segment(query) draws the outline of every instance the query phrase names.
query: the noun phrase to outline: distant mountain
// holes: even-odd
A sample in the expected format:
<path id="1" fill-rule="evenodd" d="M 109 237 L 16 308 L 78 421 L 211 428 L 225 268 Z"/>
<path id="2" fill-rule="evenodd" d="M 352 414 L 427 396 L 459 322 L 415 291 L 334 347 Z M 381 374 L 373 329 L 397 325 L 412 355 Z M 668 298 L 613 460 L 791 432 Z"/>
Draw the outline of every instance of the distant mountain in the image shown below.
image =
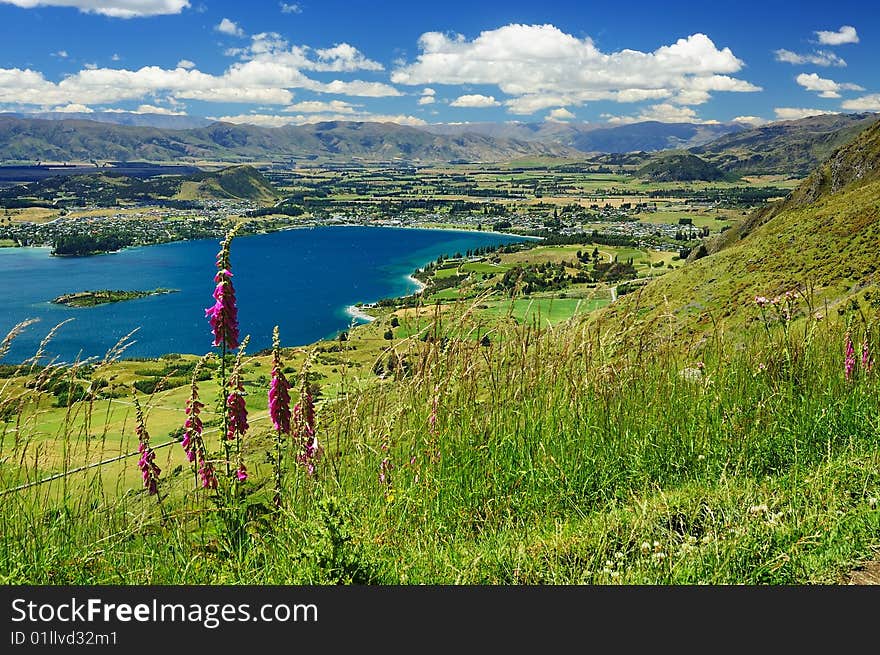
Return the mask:
<path id="1" fill-rule="evenodd" d="M 7 116 L 22 118 L 63 121 L 68 120 L 83 120 L 122 125 L 154 127 L 165 129 L 188 129 L 204 127 L 215 122 L 205 118 L 193 116 L 152 113 L 118 112 L 39 112 L 37 113 L 0 113 L 0 117 Z"/>
<path id="2" fill-rule="evenodd" d="M 55 202 L 59 197 L 75 198 L 77 203 L 92 203 L 104 206 L 114 206 L 118 201 L 139 202 L 151 202 L 157 200 L 172 200 L 191 201 L 225 199 L 251 200 L 263 203 L 274 201 L 280 196 L 273 185 L 256 169 L 248 165 L 238 165 L 211 172 L 201 172 L 189 175 L 170 175 L 145 179 L 132 177 L 110 169 L 91 174 L 57 176 L 37 181 L 25 186 L 16 186 L 0 191 L 0 205 L 7 201 Z"/>
<path id="3" fill-rule="evenodd" d="M 126 126 L 79 120 L 54 121 L 0 116 L 0 161 L 171 161 L 204 159 L 235 162 L 240 161 L 299 159 L 341 161 L 399 161 L 431 163 L 457 161 L 507 161 L 524 157 L 577 156 L 577 151 L 560 145 L 478 135 L 444 136 L 393 123 L 355 122 L 326 122 L 308 125 L 270 128 L 222 123 L 214 123 L 206 127 L 182 130 L 172 130 L 150 127 Z"/>
<path id="4" fill-rule="evenodd" d="M 684 149 L 702 145 L 725 135 L 742 131 L 746 127 L 739 123 L 714 124 L 668 123 L 650 121 L 614 126 L 603 124 L 546 121 L 539 123 L 512 122 L 502 123 L 472 123 L 428 125 L 421 128 L 436 134 L 447 135 L 476 134 L 496 138 L 508 138 L 557 144 L 586 153 L 619 153 L 673 149 Z"/>
<path id="5" fill-rule="evenodd" d="M 241 124 L 213 123 L 196 127 L 182 127 L 189 117 L 104 113 L 101 118 L 132 121 L 175 122 L 175 129 L 150 125 L 121 125 L 114 122 L 99 122 L 92 113 L 85 119 L 48 120 L 0 114 L 0 161 L 11 162 L 197 161 L 202 160 L 236 162 L 303 160 L 337 162 L 401 162 L 426 164 L 444 162 L 506 162 L 520 159 L 564 157 L 577 160 L 600 153 L 613 156 L 629 153 L 690 149 L 692 154 L 726 172 L 741 174 L 769 173 L 804 176 L 833 151 L 877 119 L 876 114 L 839 114 L 775 123 L 748 130 L 740 123 L 706 124 L 645 122 L 614 126 L 546 121 L 541 123 L 482 123 L 412 127 L 391 123 L 340 121 L 272 128 Z"/>
<path id="6" fill-rule="evenodd" d="M 727 174 L 719 168 L 688 152 L 673 152 L 669 153 L 662 153 L 636 171 L 636 175 L 641 178 L 658 182 L 701 181 L 718 181 L 726 178 Z"/>
<path id="7" fill-rule="evenodd" d="M 691 152 L 714 164 L 723 170 L 740 174 L 780 174 L 801 177 L 806 175 L 838 148 L 849 142 L 858 134 L 880 118 L 879 114 L 860 113 L 856 114 L 835 114 L 815 116 L 797 120 L 777 122 L 723 136 L 706 144 L 691 148 Z"/>

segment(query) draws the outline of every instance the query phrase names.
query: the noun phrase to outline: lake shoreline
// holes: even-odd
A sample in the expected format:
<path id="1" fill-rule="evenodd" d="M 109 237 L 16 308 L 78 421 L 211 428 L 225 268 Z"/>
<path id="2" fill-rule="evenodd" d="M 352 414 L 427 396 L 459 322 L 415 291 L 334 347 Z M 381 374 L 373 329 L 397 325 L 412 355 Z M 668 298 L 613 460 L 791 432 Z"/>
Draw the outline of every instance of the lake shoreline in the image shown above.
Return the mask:
<path id="1" fill-rule="evenodd" d="M 32 318 L 54 325 L 75 316 L 54 339 L 49 353 L 71 362 L 81 350 L 89 356 L 102 356 L 118 337 L 138 328 L 138 341 L 124 354 L 126 359 L 152 359 L 168 353 L 193 354 L 203 353 L 202 334 L 210 332 L 202 310 L 210 301 L 211 276 L 218 243 L 213 237 L 126 248 L 114 257 L 50 257 L 49 248 L 28 246 L 0 253 L 0 275 L 8 280 L 6 295 L 9 329 L 20 320 Z M 360 324 L 368 321 L 369 307 L 385 299 L 416 295 L 425 291 L 419 271 L 442 254 L 487 246 L 532 241 L 522 235 L 443 228 L 390 228 L 369 230 L 359 226 L 342 226 L 349 230 L 329 230 L 327 226 L 300 226 L 313 228 L 308 233 L 299 228 L 236 238 L 232 253 L 236 288 L 241 297 L 242 329 L 252 333 L 253 348 L 270 347 L 271 324 L 280 323 L 285 343 L 307 345 L 326 339 L 347 329 L 353 318 Z M 123 289 L 125 279 L 145 289 L 172 288 L 181 290 L 147 306 L 137 303 L 119 302 L 104 310 L 92 312 L 48 302 L 75 289 L 105 289 L 115 282 Z M 38 350 L 42 335 L 32 328 L 15 340 L 5 362 L 22 361 Z M 287 268 L 314 272 L 288 277 L 284 293 L 263 281 L 277 279 L 279 272 Z M 352 316 L 352 305 L 360 312 Z"/>

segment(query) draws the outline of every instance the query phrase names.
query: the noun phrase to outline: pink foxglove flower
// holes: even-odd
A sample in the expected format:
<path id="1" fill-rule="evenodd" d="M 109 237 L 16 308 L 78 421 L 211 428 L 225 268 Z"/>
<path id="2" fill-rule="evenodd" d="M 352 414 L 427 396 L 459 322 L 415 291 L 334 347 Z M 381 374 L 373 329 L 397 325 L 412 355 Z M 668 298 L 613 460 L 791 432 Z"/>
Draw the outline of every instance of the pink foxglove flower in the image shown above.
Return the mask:
<path id="1" fill-rule="evenodd" d="M 231 278 L 232 274 L 229 270 L 224 268 L 217 273 L 215 277 L 216 286 L 213 295 L 215 299 L 215 304 L 205 310 L 214 337 L 213 346 L 225 345 L 227 349 L 232 350 L 239 346 L 239 328 L 235 293 Z"/>
<path id="2" fill-rule="evenodd" d="M 845 378 L 848 382 L 852 380 L 854 373 L 856 364 L 856 360 L 853 341 L 852 343 L 851 333 L 847 331 L 846 336 L 844 368 Z"/>
<path id="3" fill-rule="evenodd" d="M 268 408 L 273 425 L 276 431 L 286 434 L 290 434 L 291 422 L 290 396 L 289 391 L 290 385 L 281 369 L 281 362 L 276 362 L 273 366 L 268 394 Z"/>
<path id="4" fill-rule="evenodd" d="M 293 416 L 295 428 L 295 437 L 301 448 L 297 460 L 306 468 L 309 475 L 315 475 L 316 461 L 321 452 L 315 431 L 315 411 L 313 398 L 304 383 L 300 402 L 294 407 Z"/>
<path id="5" fill-rule="evenodd" d="M 155 453 L 150 446 L 150 437 L 147 431 L 143 414 L 136 396 L 134 400 L 136 412 L 136 421 L 135 432 L 139 441 L 138 450 L 140 457 L 138 461 L 138 466 L 142 474 L 143 484 L 148 491 L 150 495 L 158 495 L 158 481 L 161 470 L 155 463 Z"/>
<path id="6" fill-rule="evenodd" d="M 217 481 L 213 467 L 207 460 L 206 447 L 203 438 L 203 425 L 200 414 L 205 405 L 199 400 L 198 381 L 199 374 L 208 356 L 196 363 L 193 373 L 190 398 L 186 401 L 184 428 L 184 434 L 181 444 L 186 454 L 188 461 L 197 465 L 202 488 L 217 488 Z"/>
<path id="7" fill-rule="evenodd" d="M 227 423 L 227 430 L 226 439 L 233 440 L 238 436 L 243 436 L 249 428 L 248 417 L 245 400 L 243 393 L 243 385 L 239 384 L 229 393 L 226 400 L 227 414 L 228 418 Z"/>
<path id="8" fill-rule="evenodd" d="M 205 310 L 214 337 L 213 346 L 223 346 L 230 351 L 239 346 L 239 328 L 235 293 L 232 281 L 232 274 L 230 264 L 230 246 L 237 230 L 237 225 L 226 236 L 222 242 L 216 261 L 218 271 L 213 279 L 216 285 L 213 295 L 215 301 L 214 305 Z"/>

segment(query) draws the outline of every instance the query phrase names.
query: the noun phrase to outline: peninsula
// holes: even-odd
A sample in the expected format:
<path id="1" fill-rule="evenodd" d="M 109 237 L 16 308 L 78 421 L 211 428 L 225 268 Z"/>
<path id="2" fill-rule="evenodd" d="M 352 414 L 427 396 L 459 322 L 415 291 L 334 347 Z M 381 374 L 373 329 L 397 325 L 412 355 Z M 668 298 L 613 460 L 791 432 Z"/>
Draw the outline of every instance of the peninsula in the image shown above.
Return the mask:
<path id="1" fill-rule="evenodd" d="M 101 290 L 85 291 L 61 295 L 53 299 L 51 303 L 65 305 L 71 307 L 89 307 L 157 295 L 173 293 L 179 291 L 175 289 L 156 288 L 152 290 L 141 291 L 135 290 L 130 291 L 124 290 Z"/>

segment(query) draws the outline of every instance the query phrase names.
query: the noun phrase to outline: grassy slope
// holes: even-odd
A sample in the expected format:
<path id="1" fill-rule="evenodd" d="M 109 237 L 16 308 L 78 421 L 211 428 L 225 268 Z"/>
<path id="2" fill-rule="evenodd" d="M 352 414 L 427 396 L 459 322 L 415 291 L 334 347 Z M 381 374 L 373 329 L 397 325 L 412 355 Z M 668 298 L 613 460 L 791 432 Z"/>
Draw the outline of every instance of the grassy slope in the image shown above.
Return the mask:
<path id="1" fill-rule="evenodd" d="M 102 469 L 6 497 L 0 520 L 0 580 L 9 583 L 329 583 L 342 581 L 396 583 L 778 583 L 835 582 L 880 546 L 877 376 L 859 375 L 853 384 L 844 382 L 839 355 L 842 322 L 823 322 L 790 369 L 781 363 L 778 340 L 757 339 L 742 352 L 723 350 L 706 353 L 704 376 L 691 382 L 678 373 L 689 362 L 673 349 L 606 359 L 596 334 L 573 325 L 541 334 L 526 326 L 504 328 L 488 349 L 468 340 L 414 344 L 417 369 L 401 383 L 387 382 L 362 393 L 353 385 L 319 410 L 318 433 L 325 450 L 314 480 L 292 463 L 288 469 L 284 511 L 274 515 L 268 507 L 272 474 L 264 456 L 270 442 L 262 404 L 254 403 L 252 429 L 245 448 L 251 479 L 247 486 L 251 514 L 244 538 L 231 540 L 209 499 L 192 491 L 192 478 L 177 446 L 159 452 L 165 498 L 161 508 L 139 488 L 132 459 L 125 468 Z M 18 463 L 41 457 L 28 416 L 5 428 L 0 455 Z M 4 489 L 28 477 L 27 469 L 1 468 Z M 390 489 L 376 480 L 381 461 L 392 461 Z M 156 444 L 164 440 L 152 412 L 149 425 Z M 166 397 L 159 404 L 179 407 L 183 399 Z M 123 437 L 132 447 L 130 413 Z M 101 417 L 96 415 L 91 428 L 101 435 Z M 216 432 L 205 436 L 216 453 Z M 248 404 L 264 394 L 253 388 Z M 428 420 L 437 406 L 436 430 Z"/>
<path id="2" fill-rule="evenodd" d="M 226 198 L 247 199 L 262 202 L 269 202 L 277 200 L 278 194 L 271 183 L 257 170 L 251 166 L 244 165 L 229 167 L 216 172 L 196 174 L 185 178 L 178 197 L 182 199 L 222 199 Z"/>
<path id="3" fill-rule="evenodd" d="M 670 152 L 657 157 L 641 168 L 636 173 L 638 177 L 662 182 L 677 181 L 715 181 L 725 179 L 725 173 L 715 166 L 691 153 L 683 152 Z"/>
<path id="4" fill-rule="evenodd" d="M 702 335 L 713 328 L 713 318 L 721 329 L 730 333 L 756 322 L 756 316 L 741 309 L 752 304 L 756 295 L 771 297 L 789 290 L 815 286 L 815 310 L 825 311 L 825 303 L 832 307 L 852 298 L 863 299 L 879 286 L 877 246 L 880 241 L 880 124 L 875 124 L 849 146 L 839 151 L 777 207 L 759 211 L 738 228 L 733 228 L 714 247 L 717 251 L 651 283 L 640 294 L 625 298 L 602 313 L 600 319 L 614 325 L 624 325 L 639 332 L 662 324 L 676 335 Z"/>

